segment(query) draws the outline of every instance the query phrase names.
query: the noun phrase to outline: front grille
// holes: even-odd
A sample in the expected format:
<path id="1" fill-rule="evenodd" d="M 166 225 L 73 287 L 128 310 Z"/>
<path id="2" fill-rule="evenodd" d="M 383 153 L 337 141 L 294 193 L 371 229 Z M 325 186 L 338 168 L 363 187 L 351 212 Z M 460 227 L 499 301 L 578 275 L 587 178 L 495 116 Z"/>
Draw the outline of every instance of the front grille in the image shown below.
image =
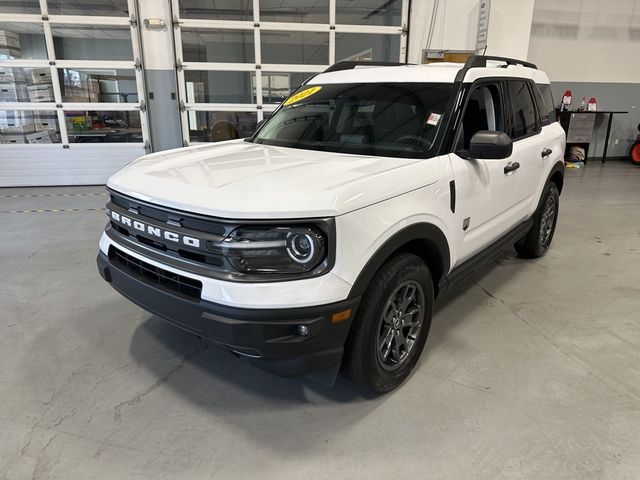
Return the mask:
<path id="1" fill-rule="evenodd" d="M 107 205 L 107 214 L 111 216 L 112 211 L 129 219 L 129 223 L 124 225 L 115 221 L 110 217 L 110 224 L 113 229 L 132 243 L 150 249 L 156 250 L 177 260 L 185 261 L 185 268 L 189 269 L 186 262 L 193 264 L 199 264 L 210 270 L 225 271 L 230 267 L 224 263 L 221 253 L 212 251 L 206 246 L 211 239 L 217 241 L 226 236 L 238 226 L 233 223 L 222 223 L 219 219 L 178 211 L 168 208 L 149 205 L 137 200 L 110 191 L 111 200 Z M 200 240 L 199 246 L 187 245 L 181 242 L 169 241 L 157 235 L 153 235 L 149 232 L 135 227 L 135 221 L 177 234 L 189 236 Z"/>
<path id="2" fill-rule="evenodd" d="M 226 236 L 232 231 L 235 226 L 211 217 L 180 211 L 156 205 L 149 205 L 142 201 L 121 195 L 113 191 L 109 191 L 111 202 L 128 211 L 134 211 L 143 217 L 159 221 L 163 223 L 170 221 L 176 222 L 184 228 L 212 234 Z"/>
<path id="3" fill-rule="evenodd" d="M 112 264 L 117 268 L 139 279 L 148 284 L 155 286 L 184 298 L 200 300 L 201 296 L 202 286 L 201 282 L 154 266 L 111 246 L 109 249 L 109 258 Z"/>

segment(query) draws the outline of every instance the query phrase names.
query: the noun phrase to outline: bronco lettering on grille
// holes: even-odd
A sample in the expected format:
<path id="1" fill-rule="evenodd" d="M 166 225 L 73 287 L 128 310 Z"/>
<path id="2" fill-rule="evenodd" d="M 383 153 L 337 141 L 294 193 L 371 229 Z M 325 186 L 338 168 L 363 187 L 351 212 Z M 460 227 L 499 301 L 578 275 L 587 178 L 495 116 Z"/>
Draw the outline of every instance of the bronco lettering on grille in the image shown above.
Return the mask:
<path id="1" fill-rule="evenodd" d="M 120 214 L 114 211 L 110 211 L 109 214 L 112 220 L 126 226 L 155 237 L 177 243 L 181 243 L 188 246 L 199 248 L 200 246 L 200 239 L 161 229 L 160 227 L 149 225 Z"/>

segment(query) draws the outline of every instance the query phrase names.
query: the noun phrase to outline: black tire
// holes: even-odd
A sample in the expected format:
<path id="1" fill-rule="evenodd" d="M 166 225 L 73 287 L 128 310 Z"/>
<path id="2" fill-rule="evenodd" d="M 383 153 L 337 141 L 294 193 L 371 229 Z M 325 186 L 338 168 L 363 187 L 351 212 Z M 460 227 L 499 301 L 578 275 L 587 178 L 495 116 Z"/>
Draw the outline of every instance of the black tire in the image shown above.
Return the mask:
<path id="1" fill-rule="evenodd" d="M 527 235 L 514 245 L 515 248 L 520 257 L 527 258 L 538 258 L 546 254 L 551 244 L 554 234 L 557 222 L 559 209 L 559 192 L 556 184 L 551 182 L 546 185 L 539 206 L 534 216 L 534 223 Z"/>
<path id="2" fill-rule="evenodd" d="M 416 364 L 425 345 L 431 322 L 434 299 L 434 290 L 431 274 L 425 263 L 417 256 L 407 253 L 402 253 L 392 258 L 376 273 L 363 297 L 345 346 L 343 372 L 347 378 L 377 394 L 388 392 L 396 388 L 408 377 Z M 414 301 L 401 306 L 414 288 Z M 420 318 L 420 303 L 422 303 L 422 314 Z M 395 303 L 393 299 L 402 301 Z"/>

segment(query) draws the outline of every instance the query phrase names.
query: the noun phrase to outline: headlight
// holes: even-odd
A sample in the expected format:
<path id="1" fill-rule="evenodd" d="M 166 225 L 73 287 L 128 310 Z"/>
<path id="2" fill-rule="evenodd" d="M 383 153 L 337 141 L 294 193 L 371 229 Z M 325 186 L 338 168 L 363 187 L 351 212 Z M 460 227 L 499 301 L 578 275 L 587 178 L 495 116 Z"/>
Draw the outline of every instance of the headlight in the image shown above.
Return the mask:
<path id="1" fill-rule="evenodd" d="M 326 239 L 323 233 L 311 227 L 267 227 L 249 226 L 236 229 L 224 240 L 213 248 L 218 247 L 234 268 L 240 272 L 247 273 L 300 273 L 309 272 L 322 263 L 326 257 Z"/>

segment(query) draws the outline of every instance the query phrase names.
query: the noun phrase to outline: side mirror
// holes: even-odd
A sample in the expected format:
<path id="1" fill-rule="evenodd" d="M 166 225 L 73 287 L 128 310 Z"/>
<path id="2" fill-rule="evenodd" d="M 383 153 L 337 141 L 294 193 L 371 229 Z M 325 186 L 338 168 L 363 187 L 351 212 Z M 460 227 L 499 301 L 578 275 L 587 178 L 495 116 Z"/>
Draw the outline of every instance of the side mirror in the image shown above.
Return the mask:
<path id="1" fill-rule="evenodd" d="M 266 119 L 262 119 L 264 120 L 261 120 L 257 123 L 255 131 L 259 130 L 266 121 Z"/>
<path id="2" fill-rule="evenodd" d="M 470 141 L 469 151 L 467 153 L 469 158 L 482 159 L 504 159 L 511 156 L 513 148 L 513 141 L 506 133 L 497 131 L 485 131 L 477 131 L 472 137 Z"/>

